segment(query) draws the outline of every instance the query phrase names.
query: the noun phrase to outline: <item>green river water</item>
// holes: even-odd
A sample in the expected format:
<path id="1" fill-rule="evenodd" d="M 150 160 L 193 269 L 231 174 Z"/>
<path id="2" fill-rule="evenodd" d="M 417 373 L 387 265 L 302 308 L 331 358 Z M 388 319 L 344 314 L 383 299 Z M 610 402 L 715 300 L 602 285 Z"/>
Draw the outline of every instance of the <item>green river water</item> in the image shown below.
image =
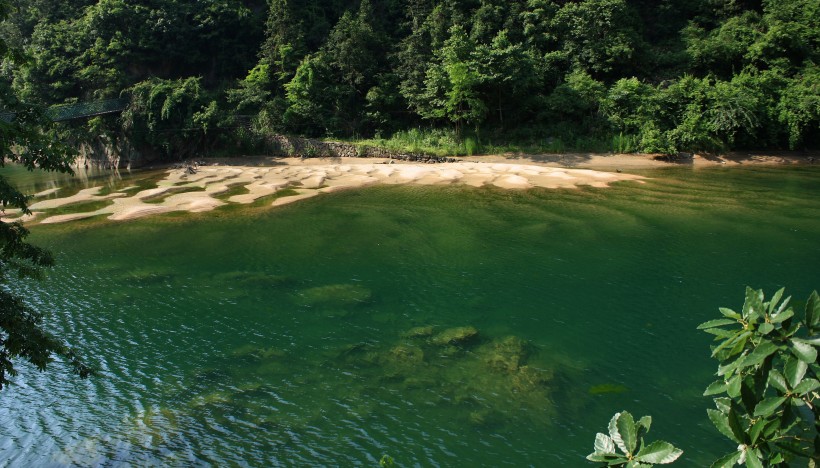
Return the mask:
<path id="1" fill-rule="evenodd" d="M 512 191 L 461 187 L 383 186 L 326 195 L 278 208 L 225 208 L 197 215 L 168 215 L 128 222 L 85 221 L 32 228 L 32 241 L 56 252 L 58 264 L 44 281 L 13 285 L 47 317 L 48 326 L 78 349 L 100 372 L 88 380 L 73 379 L 59 363 L 43 374 L 19 363 L 20 375 L 0 396 L 0 465 L 23 466 L 230 466 L 377 466 L 381 455 L 390 454 L 400 466 L 584 466 L 595 436 L 618 410 L 654 417 L 650 439 L 667 439 L 685 451 L 677 466 L 704 466 L 734 448 L 707 421 L 710 399 L 701 396 L 717 366 L 709 357 L 709 336 L 695 329 L 697 324 L 717 316 L 718 306 L 740 307 L 746 285 L 772 292 L 783 285 L 801 303 L 820 283 L 820 167 L 649 170 L 647 183 L 623 182 L 606 189 Z M 43 189 L 42 180 L 21 179 L 33 189 Z"/>

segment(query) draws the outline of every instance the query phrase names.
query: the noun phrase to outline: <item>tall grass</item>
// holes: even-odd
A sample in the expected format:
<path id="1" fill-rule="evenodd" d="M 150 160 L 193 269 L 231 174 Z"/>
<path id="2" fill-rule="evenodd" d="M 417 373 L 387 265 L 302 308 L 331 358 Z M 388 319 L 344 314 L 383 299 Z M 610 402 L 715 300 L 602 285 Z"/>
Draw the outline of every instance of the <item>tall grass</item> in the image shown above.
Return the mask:
<path id="1" fill-rule="evenodd" d="M 349 141 L 357 145 L 379 147 L 398 152 L 409 153 L 420 153 L 438 156 L 468 156 L 485 154 L 521 153 L 528 154 L 578 152 L 588 152 L 605 153 L 609 152 L 624 153 L 637 152 L 640 148 L 640 143 L 635 135 L 607 135 L 598 137 L 582 136 L 569 133 L 558 136 L 545 135 L 521 129 L 508 132 L 493 132 L 480 138 L 473 133 L 459 137 L 453 129 L 429 129 L 413 128 L 408 130 L 399 131 L 387 138 L 375 138 Z"/>
<path id="2" fill-rule="evenodd" d="M 625 135 L 622 133 L 618 133 L 620 134 L 612 136 L 611 151 L 615 153 L 632 153 L 638 151 L 640 145 L 639 144 L 638 137 L 634 135 Z"/>

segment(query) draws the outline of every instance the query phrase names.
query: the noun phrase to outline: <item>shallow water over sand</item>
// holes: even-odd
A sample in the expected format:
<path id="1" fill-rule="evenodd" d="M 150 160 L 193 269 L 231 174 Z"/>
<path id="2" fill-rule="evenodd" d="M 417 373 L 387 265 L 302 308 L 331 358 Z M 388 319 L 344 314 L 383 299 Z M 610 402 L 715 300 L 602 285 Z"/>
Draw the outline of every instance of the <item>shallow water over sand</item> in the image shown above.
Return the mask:
<path id="1" fill-rule="evenodd" d="M 513 191 L 494 188 L 381 186 L 332 194 L 273 209 L 265 207 L 222 208 L 198 215 L 178 214 L 116 224 L 93 220 L 33 228 L 35 241 L 57 252 L 58 264 L 46 282 L 19 284 L 31 302 L 45 312 L 51 325 L 100 368 L 100 376 L 84 381 L 68 378 L 58 364 L 44 375 L 25 367 L 0 401 L 0 461 L 24 465 L 163 464 L 374 465 L 385 452 L 403 466 L 498 466 L 503 465 L 582 466 L 595 436 L 617 410 L 654 416 L 651 438 L 668 439 L 684 450 L 684 465 L 703 466 L 732 448 L 707 421 L 708 400 L 701 395 L 717 365 L 709 359 L 708 339 L 695 325 L 716 315 L 718 306 L 739 307 L 746 284 L 771 292 L 782 285 L 800 301 L 820 285 L 820 169 L 752 168 L 654 171 L 646 183 L 622 182 L 607 188 Z"/>

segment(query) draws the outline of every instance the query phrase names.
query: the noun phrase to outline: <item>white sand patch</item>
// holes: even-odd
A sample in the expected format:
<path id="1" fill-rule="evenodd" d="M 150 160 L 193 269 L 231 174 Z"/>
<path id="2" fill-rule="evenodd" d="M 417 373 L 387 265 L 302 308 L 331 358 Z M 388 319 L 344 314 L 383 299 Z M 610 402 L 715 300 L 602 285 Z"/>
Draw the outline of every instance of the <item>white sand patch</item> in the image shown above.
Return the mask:
<path id="1" fill-rule="evenodd" d="M 101 213 L 95 212 L 90 212 L 86 213 L 76 213 L 60 215 L 52 216 L 44 219 L 40 221 L 41 224 L 45 224 L 60 223 L 90 218 L 91 217 L 97 216 Z"/>
<path id="2" fill-rule="evenodd" d="M 569 188 L 585 185 L 603 187 L 614 181 L 629 180 L 641 181 L 642 176 L 578 169 L 555 168 L 526 164 L 460 162 L 447 164 L 381 163 L 357 161 L 340 164 L 332 164 L 294 159 L 286 165 L 266 167 L 224 166 L 208 166 L 199 168 L 196 174 L 189 174 L 182 170 L 171 170 L 154 188 L 141 191 L 133 195 L 117 192 L 103 196 L 99 195 L 100 187 L 86 189 L 71 197 L 46 200 L 33 204 L 33 208 L 49 209 L 84 201 L 112 199 L 114 204 L 93 212 L 70 214 L 49 217 L 43 221 L 49 223 L 71 221 L 101 214 L 110 214 L 110 220 L 124 220 L 174 211 L 204 212 L 228 204 L 247 204 L 294 185 L 298 187 L 296 195 L 281 197 L 272 202 L 272 206 L 281 206 L 325 193 L 380 183 L 387 184 L 462 184 L 477 187 L 489 185 L 512 190 L 536 187 L 551 188 Z M 216 197 L 235 186 L 244 187 L 249 193 L 231 196 L 224 202 Z M 204 190 L 179 193 L 172 192 L 181 188 L 199 188 Z M 163 198 L 156 203 L 144 203 L 145 198 Z"/>
<path id="3" fill-rule="evenodd" d="M 44 190 L 33 195 L 35 197 L 42 197 L 50 195 L 57 192 L 62 189 L 58 188 L 55 188 Z"/>
<path id="4" fill-rule="evenodd" d="M 532 186 L 529 180 L 525 177 L 518 175 L 505 175 L 497 178 L 492 182 L 495 186 L 507 189 L 522 189 L 531 188 Z"/>
<path id="5" fill-rule="evenodd" d="M 323 173 L 312 175 L 301 180 L 301 184 L 303 188 L 308 189 L 316 189 L 320 188 L 324 184 L 326 177 L 326 173 Z"/>
<path id="6" fill-rule="evenodd" d="M 51 199 L 38 202 L 30 205 L 28 209 L 52 209 L 75 203 L 100 200 L 105 200 L 125 196 L 126 194 L 116 192 L 108 195 L 103 196 L 97 195 L 104 187 L 94 187 L 81 190 L 76 194 L 69 197 Z"/>
<path id="7" fill-rule="evenodd" d="M 172 211 L 182 211 L 197 212 L 210 211 L 226 203 L 214 198 L 203 192 L 188 192 L 170 196 L 165 200 L 162 205 Z"/>
<path id="8" fill-rule="evenodd" d="M 170 211 L 174 211 L 170 208 L 165 206 L 158 205 L 138 204 L 140 205 L 127 205 L 121 209 L 119 209 L 111 216 L 107 219 L 114 220 L 126 220 L 135 219 L 146 216 L 170 212 Z"/>
<path id="9" fill-rule="evenodd" d="M 320 192 L 316 191 L 312 191 L 296 195 L 278 198 L 270 206 L 280 206 L 284 205 L 305 199 L 313 197 L 319 195 Z"/>

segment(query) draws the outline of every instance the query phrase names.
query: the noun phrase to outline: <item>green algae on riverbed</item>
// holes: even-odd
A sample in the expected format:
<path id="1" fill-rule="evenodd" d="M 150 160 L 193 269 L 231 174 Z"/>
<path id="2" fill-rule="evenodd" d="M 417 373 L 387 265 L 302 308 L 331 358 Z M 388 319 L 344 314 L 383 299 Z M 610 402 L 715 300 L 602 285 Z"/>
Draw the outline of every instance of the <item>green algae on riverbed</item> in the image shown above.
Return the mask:
<path id="1" fill-rule="evenodd" d="M 116 224 L 99 220 L 54 226 L 32 225 L 32 241 L 55 251 L 58 263 L 45 282 L 14 284 L 46 317 L 47 323 L 101 369 L 100 377 L 80 382 L 62 373 L 59 362 L 46 374 L 22 366 L 18 385 L 11 385 L 0 405 L 0 440 L 16 444 L 0 453 L 0 463 L 31 465 L 322 465 L 375 465 L 388 452 L 402 465 L 574 466 L 583 464 L 595 435 L 619 409 L 654 416 L 653 434 L 686 450 L 685 463 L 702 467 L 730 449 L 709 424 L 703 390 L 715 373 L 706 338 L 694 328 L 715 315 L 718 306 L 736 306 L 746 284 L 772 291 L 786 285 L 797 298 L 816 288 L 820 254 L 820 171 L 816 168 L 653 171 L 645 184 L 616 184 L 607 189 L 513 191 L 459 187 L 379 187 L 336 193 L 283 207 L 245 206 L 199 214 L 175 214 Z"/>

